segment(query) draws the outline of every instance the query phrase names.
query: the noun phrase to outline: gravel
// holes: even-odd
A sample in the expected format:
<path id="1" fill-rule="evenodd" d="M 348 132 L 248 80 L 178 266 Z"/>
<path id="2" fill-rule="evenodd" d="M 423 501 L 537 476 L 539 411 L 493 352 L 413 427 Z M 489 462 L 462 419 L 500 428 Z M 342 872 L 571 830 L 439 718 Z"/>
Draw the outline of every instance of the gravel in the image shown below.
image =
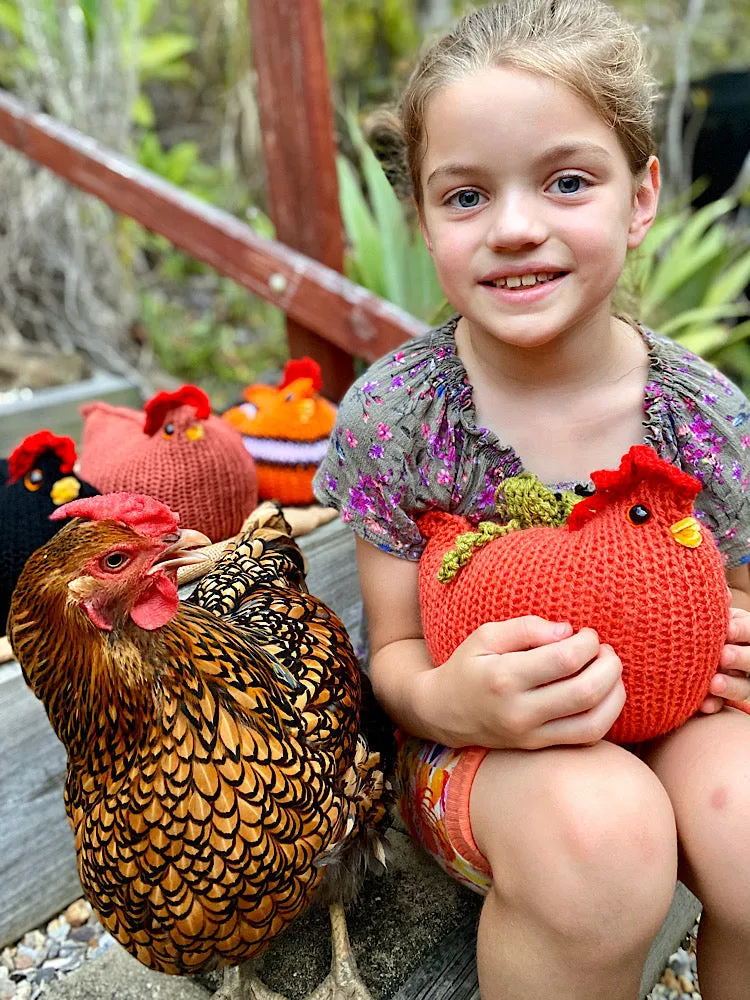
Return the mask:
<path id="1" fill-rule="evenodd" d="M 88 902 L 80 898 L 44 927 L 30 931 L 16 944 L 0 952 L 0 1000 L 35 1000 L 47 992 L 49 983 L 60 979 L 87 962 L 94 961 L 108 951 L 115 941 L 99 922 Z M 646 1000 L 701 1000 L 698 984 L 695 947 L 698 924 L 670 957 L 660 981 Z"/>

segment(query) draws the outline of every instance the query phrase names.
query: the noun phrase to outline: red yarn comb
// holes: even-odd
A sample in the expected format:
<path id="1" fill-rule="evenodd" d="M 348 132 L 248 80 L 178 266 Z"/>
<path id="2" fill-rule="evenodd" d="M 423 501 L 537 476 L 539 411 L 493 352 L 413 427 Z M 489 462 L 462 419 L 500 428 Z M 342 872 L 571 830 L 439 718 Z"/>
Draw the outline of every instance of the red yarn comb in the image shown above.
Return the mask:
<path id="1" fill-rule="evenodd" d="M 702 488 L 698 479 L 659 457 L 655 450 L 647 445 L 635 445 L 623 456 L 618 470 L 601 470 L 593 472 L 591 476 L 596 492 L 591 496 L 585 498 L 574 506 L 567 523 L 571 530 L 577 530 L 598 513 L 637 484 L 660 483 L 668 487 L 676 498 L 692 501 Z"/>
<path id="2" fill-rule="evenodd" d="M 8 463 L 10 477 L 9 481 L 14 482 L 30 470 L 39 456 L 45 452 L 51 450 L 60 458 L 60 470 L 66 474 L 72 472 L 76 457 L 75 444 L 71 438 L 57 435 L 48 430 L 44 429 L 27 436 L 9 456 Z"/>
<path id="3" fill-rule="evenodd" d="M 161 391 L 145 404 L 144 410 L 146 417 L 144 428 L 144 433 L 152 437 L 161 427 L 165 418 L 170 411 L 182 405 L 189 405 L 195 407 L 197 419 L 205 419 L 210 415 L 211 411 L 210 401 L 205 392 L 196 386 L 188 384 L 173 392 Z"/>
<path id="4" fill-rule="evenodd" d="M 313 359 L 307 356 L 296 359 L 290 359 L 285 366 L 282 379 L 279 384 L 278 388 L 282 389 L 298 378 L 311 378 L 314 390 L 319 391 L 322 387 L 322 375 L 320 365 Z"/>
<path id="5" fill-rule="evenodd" d="M 149 538 L 160 538 L 178 531 L 180 516 L 164 504 L 149 495 L 120 492 L 78 499 L 61 506 L 50 515 L 50 520 L 59 520 L 69 517 L 79 517 L 96 521 L 111 520 L 123 523 L 140 534 Z"/>

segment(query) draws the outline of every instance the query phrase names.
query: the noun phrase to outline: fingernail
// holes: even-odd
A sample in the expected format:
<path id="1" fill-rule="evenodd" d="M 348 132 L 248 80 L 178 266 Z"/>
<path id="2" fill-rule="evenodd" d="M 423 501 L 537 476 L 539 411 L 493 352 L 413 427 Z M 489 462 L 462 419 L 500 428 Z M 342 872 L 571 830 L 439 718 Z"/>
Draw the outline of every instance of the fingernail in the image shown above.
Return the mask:
<path id="1" fill-rule="evenodd" d="M 572 626 L 568 623 L 558 623 L 554 625 L 553 633 L 554 635 L 560 637 L 564 636 L 572 630 Z"/>

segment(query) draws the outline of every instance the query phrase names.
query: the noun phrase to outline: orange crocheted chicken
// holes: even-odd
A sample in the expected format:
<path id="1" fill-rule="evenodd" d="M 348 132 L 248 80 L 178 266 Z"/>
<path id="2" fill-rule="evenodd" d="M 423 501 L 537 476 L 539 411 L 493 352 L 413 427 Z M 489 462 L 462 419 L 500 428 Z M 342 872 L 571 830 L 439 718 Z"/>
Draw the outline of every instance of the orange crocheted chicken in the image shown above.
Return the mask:
<path id="1" fill-rule="evenodd" d="M 80 464 L 82 475 L 103 493 L 125 491 L 151 495 L 178 512 L 185 527 L 202 531 L 214 542 L 236 535 L 245 519 L 257 504 L 257 481 L 255 464 L 243 445 L 241 437 L 218 416 L 212 415 L 209 399 L 201 389 L 186 384 L 175 392 L 161 392 L 145 404 L 144 412 L 96 401 L 83 407 L 84 425 Z"/>
<path id="2" fill-rule="evenodd" d="M 242 434 L 245 446 L 254 459 L 257 467 L 259 498 L 274 499 L 285 505 L 311 504 L 315 502 L 312 483 L 315 472 L 326 452 L 329 436 L 336 419 L 337 408 L 321 395 L 322 379 L 319 364 L 309 357 L 287 361 L 282 378 L 277 386 L 254 384 L 245 388 L 242 394 L 244 402 L 227 410 L 222 417 Z"/>
<path id="3" fill-rule="evenodd" d="M 252 514 L 240 535 L 186 603 L 178 601 L 177 568 L 200 557 L 191 550 L 206 541 L 197 531 L 180 531 L 176 514 L 152 498 L 121 493 L 72 502 L 55 513 L 55 520 L 70 517 L 52 541 L 29 558 L 13 596 L 8 635 L 28 685 L 41 700 L 68 757 L 65 803 L 73 830 L 82 887 L 108 931 L 141 962 L 166 973 L 188 973 L 252 961 L 315 900 L 330 904 L 334 938 L 332 975 L 317 997 L 366 998 L 348 950 L 343 905 L 355 894 L 369 867 L 381 869 L 387 816 L 379 755 L 364 734 L 363 677 L 344 626 L 328 607 L 306 591 L 304 558 L 278 509 L 267 503 Z M 240 966 L 240 976 L 225 983 L 221 997 L 267 997 L 250 967 Z"/>
<path id="4" fill-rule="evenodd" d="M 699 481 L 659 458 L 651 447 L 635 445 L 622 460 L 618 470 L 592 473 L 596 492 L 575 505 L 565 525 L 512 531 L 484 543 L 462 517 L 435 512 L 423 516 L 419 527 L 428 540 L 420 565 L 420 599 L 426 642 L 436 665 L 444 662 L 464 639 L 481 624 L 531 614 L 596 630 L 602 642 L 611 644 L 623 662 L 627 703 L 607 737 L 617 743 L 635 743 L 674 730 L 698 710 L 716 671 L 728 624 L 727 589 L 722 561 L 710 532 L 694 518 L 693 502 L 701 487 Z"/>

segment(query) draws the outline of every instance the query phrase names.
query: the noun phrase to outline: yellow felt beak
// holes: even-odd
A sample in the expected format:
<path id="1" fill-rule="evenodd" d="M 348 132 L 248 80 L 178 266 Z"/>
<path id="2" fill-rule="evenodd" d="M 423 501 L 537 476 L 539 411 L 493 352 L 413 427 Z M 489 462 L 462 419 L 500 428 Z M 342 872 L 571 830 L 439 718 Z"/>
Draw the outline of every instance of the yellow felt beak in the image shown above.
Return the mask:
<path id="1" fill-rule="evenodd" d="M 198 424 L 186 428 L 185 435 L 191 441 L 203 440 L 204 436 L 204 429 L 202 425 Z"/>
<path id="2" fill-rule="evenodd" d="M 696 519 L 690 516 L 670 525 L 670 531 L 675 541 L 684 546 L 691 548 L 695 548 L 700 545 L 703 539 L 700 526 Z"/>
<path id="3" fill-rule="evenodd" d="M 67 476 L 53 483 L 50 493 L 51 500 L 55 506 L 59 506 L 78 498 L 81 486 L 79 481 L 73 476 Z"/>

